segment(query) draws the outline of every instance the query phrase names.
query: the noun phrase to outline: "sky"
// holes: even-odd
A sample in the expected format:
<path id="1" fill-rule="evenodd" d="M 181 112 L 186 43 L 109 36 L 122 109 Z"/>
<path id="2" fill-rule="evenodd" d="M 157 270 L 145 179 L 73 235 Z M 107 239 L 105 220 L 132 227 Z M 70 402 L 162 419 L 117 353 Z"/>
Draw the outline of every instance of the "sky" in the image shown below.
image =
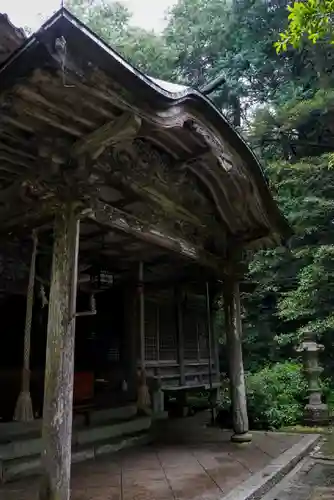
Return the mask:
<path id="1" fill-rule="evenodd" d="M 49 17 L 53 12 L 59 8 L 61 4 L 61 0 L 0 0 L 0 12 L 8 14 L 11 21 L 16 27 L 29 27 L 33 30 L 37 29 L 45 19 Z M 124 2 L 134 14 L 133 23 L 147 29 L 152 29 L 159 30 L 163 28 L 164 24 L 163 18 L 165 10 L 176 2 L 175 0 L 124 0 Z"/>

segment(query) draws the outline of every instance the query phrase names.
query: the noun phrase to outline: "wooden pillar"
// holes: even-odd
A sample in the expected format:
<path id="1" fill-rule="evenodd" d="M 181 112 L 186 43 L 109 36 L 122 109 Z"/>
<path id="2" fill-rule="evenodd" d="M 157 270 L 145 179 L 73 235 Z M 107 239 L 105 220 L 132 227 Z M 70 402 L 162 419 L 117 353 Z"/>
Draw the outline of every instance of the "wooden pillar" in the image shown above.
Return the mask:
<path id="1" fill-rule="evenodd" d="M 124 291 L 124 336 L 122 346 L 126 380 L 128 388 L 128 394 L 129 400 L 134 401 L 136 400 L 137 388 L 137 336 L 138 326 L 137 299 L 136 288 L 129 284 Z"/>
<path id="2" fill-rule="evenodd" d="M 144 269 L 143 262 L 139 262 L 139 284 L 138 288 L 139 292 L 139 320 L 140 342 L 140 366 L 142 370 L 145 370 L 145 307 L 144 284 Z"/>
<path id="3" fill-rule="evenodd" d="M 156 357 L 157 365 L 155 371 L 155 375 L 157 378 L 154 385 L 153 395 L 152 402 L 153 414 L 157 416 L 164 412 L 164 402 L 165 396 L 162 390 L 161 370 L 160 365 L 160 308 L 158 304 L 156 304 L 155 312 L 156 330 Z"/>
<path id="4" fill-rule="evenodd" d="M 209 371 L 209 380 L 210 386 L 212 389 L 212 334 L 212 328 L 211 319 L 212 321 L 211 312 L 210 295 L 209 284 L 210 283 L 206 282 L 206 301 L 207 323 L 207 329 L 208 349 Z"/>
<path id="5" fill-rule="evenodd" d="M 208 363 L 209 377 L 210 393 L 209 400 L 211 412 L 211 423 L 213 426 L 216 419 L 216 414 L 217 390 L 213 390 L 212 362 L 212 343 L 213 345 L 212 336 L 212 319 L 211 308 L 210 291 L 210 287 L 208 282 L 206 282 L 206 301 L 207 323 L 208 350 Z"/>
<path id="6" fill-rule="evenodd" d="M 186 381 L 185 374 L 185 370 L 184 347 L 184 338 L 183 317 L 182 296 L 182 292 L 179 287 L 176 287 L 174 295 L 175 300 L 176 322 L 177 337 L 178 349 L 178 359 L 180 374 L 180 385 L 184 386 Z"/>
<path id="7" fill-rule="evenodd" d="M 211 310 L 212 318 L 213 342 L 214 357 L 214 361 L 216 377 L 216 381 L 220 383 L 220 366 L 219 345 L 219 339 L 217 334 L 216 321 L 215 312 Z"/>
<path id="8" fill-rule="evenodd" d="M 236 442 L 249 442 L 252 438 L 249 432 L 249 426 L 247 410 L 246 393 L 244 373 L 242 349 L 242 329 L 241 314 L 239 285 L 237 281 L 230 279 L 225 283 L 224 290 L 224 303 L 225 323 L 229 364 L 230 389 L 232 404 L 232 414 L 234 434 L 231 439 Z"/>
<path id="9" fill-rule="evenodd" d="M 151 407 L 151 400 L 146 378 L 145 347 L 145 307 L 144 284 L 144 269 L 143 262 L 139 262 L 139 283 L 138 287 L 139 295 L 139 322 L 140 344 L 140 368 L 138 372 L 138 388 L 137 409 L 140 414 L 150 414 L 151 412 L 150 405 Z"/>
<path id="10" fill-rule="evenodd" d="M 42 456 L 43 472 L 39 496 L 40 500 L 69 500 L 70 494 L 71 450 L 72 428 L 73 385 L 75 326 L 79 240 L 79 224 L 73 206 L 65 206 L 55 217 L 52 267 L 47 334 L 46 363 L 42 436 L 43 447 Z"/>
<path id="11" fill-rule="evenodd" d="M 212 333 L 213 355 L 213 360 L 215 371 L 215 378 L 216 382 L 220 382 L 220 367 L 219 344 L 219 337 L 217 329 L 217 309 L 215 306 L 215 300 L 216 291 L 214 285 L 210 289 L 210 311 L 211 317 Z"/>

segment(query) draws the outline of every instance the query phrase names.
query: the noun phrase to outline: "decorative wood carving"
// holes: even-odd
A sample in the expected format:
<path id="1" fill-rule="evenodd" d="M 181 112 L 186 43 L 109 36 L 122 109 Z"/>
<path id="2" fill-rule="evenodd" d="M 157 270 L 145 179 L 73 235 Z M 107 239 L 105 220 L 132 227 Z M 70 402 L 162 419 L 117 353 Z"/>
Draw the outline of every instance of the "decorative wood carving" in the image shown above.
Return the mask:
<path id="1" fill-rule="evenodd" d="M 221 241 L 221 247 L 224 247 L 225 236 L 222 232 L 221 227 L 215 220 L 215 207 L 202 192 L 194 176 L 183 167 L 183 163 L 177 162 L 166 153 L 159 151 L 147 141 L 136 139 L 130 143 L 123 143 L 116 146 L 98 162 L 98 169 L 108 175 L 110 183 L 117 181 L 130 188 L 146 202 L 147 211 L 151 213 L 151 217 L 161 222 L 167 230 L 177 230 L 185 237 L 197 242 L 204 241 L 211 234 L 216 233 L 217 239 Z"/>
<path id="2" fill-rule="evenodd" d="M 226 150 L 226 146 L 221 143 L 214 134 L 197 122 L 195 121 L 188 121 L 187 124 L 188 127 L 193 130 L 203 138 L 210 148 L 216 157 L 222 167 L 227 171 L 231 170 L 233 166 L 232 160 Z"/>
<path id="3" fill-rule="evenodd" d="M 132 113 L 124 113 L 118 118 L 105 124 L 79 140 L 75 143 L 72 149 L 72 155 L 76 157 L 83 154 L 89 154 L 94 161 L 101 155 L 106 148 L 136 136 L 141 126 L 141 119 Z"/>
<path id="4" fill-rule="evenodd" d="M 105 204 L 97 202 L 91 212 L 87 212 L 87 217 L 95 221 L 104 226 L 129 234 L 133 235 L 142 240 L 175 253 L 215 271 L 218 275 L 223 276 L 227 268 L 227 263 L 223 260 L 208 252 L 203 247 L 199 247 L 179 238 L 174 235 L 167 232 L 160 231 L 156 226 L 152 226 L 146 222 L 139 220 L 135 217 Z"/>

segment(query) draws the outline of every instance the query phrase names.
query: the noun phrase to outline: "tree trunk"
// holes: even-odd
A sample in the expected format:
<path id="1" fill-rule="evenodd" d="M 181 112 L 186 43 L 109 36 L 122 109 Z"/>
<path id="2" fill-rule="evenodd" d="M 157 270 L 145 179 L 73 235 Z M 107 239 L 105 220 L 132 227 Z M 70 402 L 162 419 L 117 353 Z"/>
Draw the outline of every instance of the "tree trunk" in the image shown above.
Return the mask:
<path id="1" fill-rule="evenodd" d="M 47 335 L 45 382 L 42 437 L 43 443 L 42 459 L 43 473 L 40 490 L 40 500 L 69 500 L 70 493 L 71 449 L 72 427 L 73 385 L 74 359 L 75 324 L 79 238 L 79 224 L 72 206 L 67 206 L 55 217 L 53 254 Z"/>
<path id="2" fill-rule="evenodd" d="M 224 289 L 224 306 L 227 344 L 229 360 L 230 386 L 232 405 L 232 410 L 233 428 L 235 433 L 231 440 L 242 442 L 246 442 L 251 440 L 250 434 L 248 434 L 249 426 L 247 410 L 246 393 L 243 362 L 242 347 L 242 328 L 240 302 L 239 284 L 235 281 L 226 282 Z"/>

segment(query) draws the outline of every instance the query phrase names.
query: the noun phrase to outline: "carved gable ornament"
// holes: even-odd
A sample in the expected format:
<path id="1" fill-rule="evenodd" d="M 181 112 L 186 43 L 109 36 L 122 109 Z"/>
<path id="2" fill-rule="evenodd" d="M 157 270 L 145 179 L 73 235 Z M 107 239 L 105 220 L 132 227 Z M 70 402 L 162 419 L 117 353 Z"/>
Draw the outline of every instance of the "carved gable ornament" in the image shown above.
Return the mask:
<path id="1" fill-rule="evenodd" d="M 227 146 L 222 144 L 218 139 L 218 138 L 213 135 L 209 130 L 198 123 L 192 120 L 190 123 L 191 128 L 202 137 L 210 148 L 212 152 L 217 159 L 219 163 L 224 169 L 224 170 L 228 172 L 232 169 L 233 165 L 231 161 L 227 157 L 225 154 L 226 153 L 230 156 L 227 150 Z"/>

